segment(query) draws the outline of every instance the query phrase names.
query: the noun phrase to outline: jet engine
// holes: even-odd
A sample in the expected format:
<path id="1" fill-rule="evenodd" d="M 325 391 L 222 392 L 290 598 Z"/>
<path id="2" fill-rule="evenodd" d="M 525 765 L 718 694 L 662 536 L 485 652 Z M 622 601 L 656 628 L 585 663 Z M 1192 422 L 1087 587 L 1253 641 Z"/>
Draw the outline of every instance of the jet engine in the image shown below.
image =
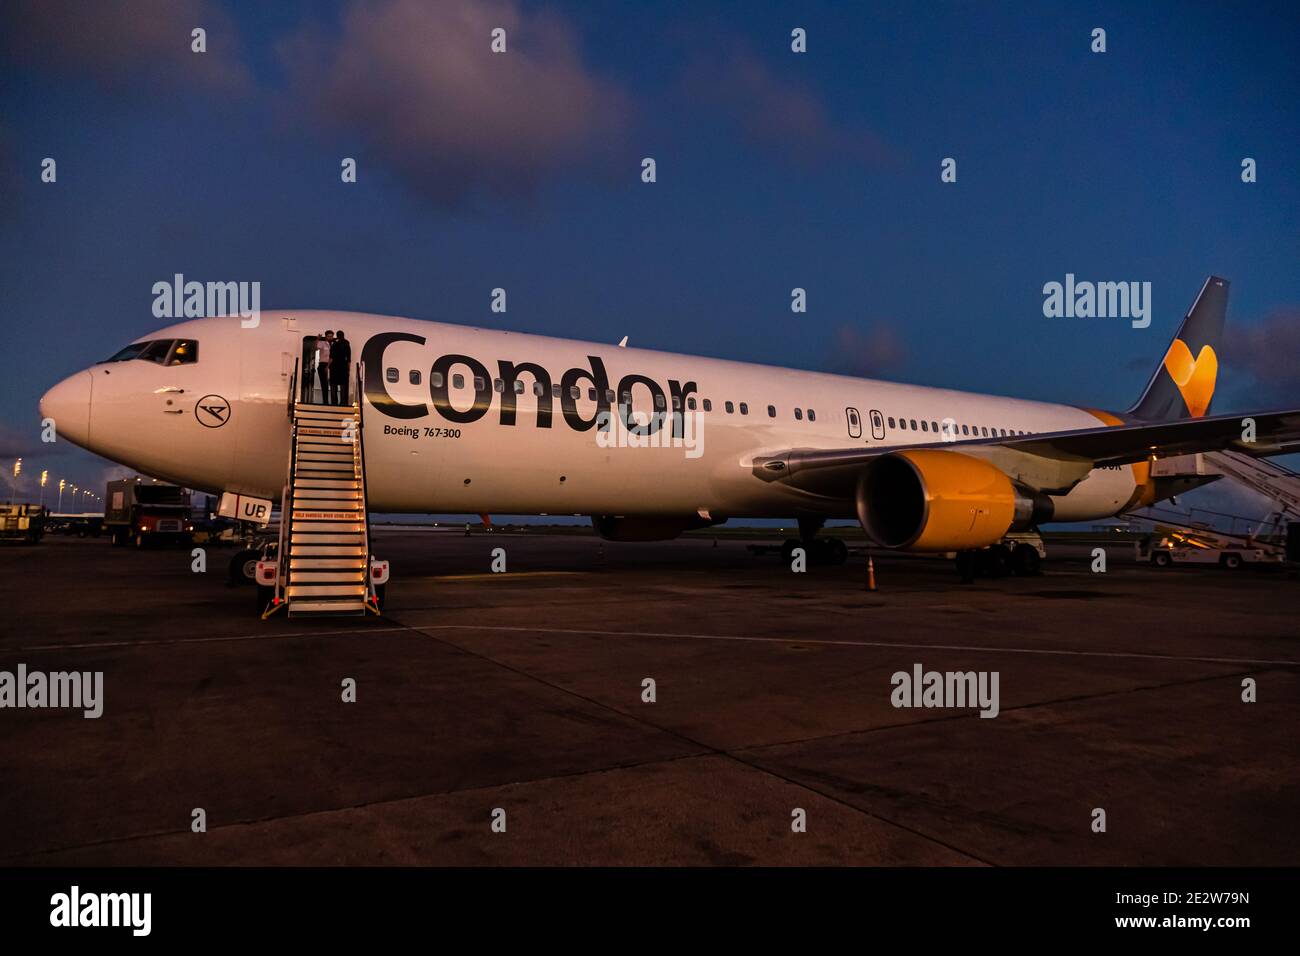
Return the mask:
<path id="1" fill-rule="evenodd" d="M 1009 531 L 1026 529 L 1052 517 L 1051 499 L 1016 482 L 988 461 L 953 451 L 916 449 L 887 454 L 871 462 L 860 476 L 856 491 L 856 511 L 863 528 L 877 544 L 890 549 L 935 552 L 962 551 L 994 545 Z"/>

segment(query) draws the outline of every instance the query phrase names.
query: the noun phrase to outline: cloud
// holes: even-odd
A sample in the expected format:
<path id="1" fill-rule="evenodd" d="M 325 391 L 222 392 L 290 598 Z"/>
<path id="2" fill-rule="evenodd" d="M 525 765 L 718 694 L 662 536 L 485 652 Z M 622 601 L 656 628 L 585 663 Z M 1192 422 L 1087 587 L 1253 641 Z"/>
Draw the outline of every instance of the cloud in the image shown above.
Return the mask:
<path id="1" fill-rule="evenodd" d="M 251 87 L 251 77 L 241 55 L 238 32 L 228 12 L 210 0 L 13 0 L 5 6 L 0 43 L 13 60 L 24 66 L 84 74 L 117 92 L 135 86 L 156 91 L 156 83 L 237 93 Z M 207 53 L 194 53 L 191 48 L 191 31 L 199 26 L 207 32 Z"/>
<path id="2" fill-rule="evenodd" d="M 348 5 L 335 37 L 316 27 L 308 27 L 279 44 L 293 99 L 322 130 L 391 168 L 416 191 L 442 206 L 456 206 L 479 194 L 529 197 L 546 177 L 585 160 L 621 129 L 628 102 L 622 92 L 584 65 L 574 31 L 558 16 L 543 12 L 523 12 L 513 0 L 369 0 Z M 494 53 L 490 48 L 492 29 L 506 30 L 507 53 Z"/>
<path id="3" fill-rule="evenodd" d="M 842 325 L 835 330 L 833 338 L 833 357 L 829 364 L 829 370 L 836 373 L 864 377 L 880 377 L 897 374 L 900 367 L 907 361 L 908 353 L 906 344 L 892 325 L 879 323 L 871 325 L 864 333 L 854 326 Z"/>
<path id="4" fill-rule="evenodd" d="M 892 153 L 883 140 L 872 131 L 838 124 L 820 98 L 808 88 L 777 74 L 748 49 L 738 48 L 720 59 L 712 55 L 699 55 L 683 74 L 683 86 L 689 97 L 710 104 L 724 113 L 753 144 L 775 149 L 791 161 L 809 166 L 831 158 L 847 159 L 873 165 L 886 161 Z"/>
<path id="5" fill-rule="evenodd" d="M 1244 373 L 1245 381 L 1234 381 L 1231 387 L 1234 394 L 1242 396 L 1248 405 L 1257 409 L 1279 407 L 1300 408 L 1300 307 L 1290 307 L 1274 311 L 1261 322 L 1250 325 L 1230 325 L 1225 334 L 1224 358 L 1228 374 L 1234 376 Z"/>

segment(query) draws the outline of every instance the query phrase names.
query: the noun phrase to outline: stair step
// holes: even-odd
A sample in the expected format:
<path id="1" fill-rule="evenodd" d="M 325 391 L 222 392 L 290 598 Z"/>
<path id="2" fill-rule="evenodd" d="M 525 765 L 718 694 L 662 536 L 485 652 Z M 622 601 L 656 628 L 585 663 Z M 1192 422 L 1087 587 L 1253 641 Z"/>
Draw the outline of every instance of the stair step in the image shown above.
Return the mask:
<path id="1" fill-rule="evenodd" d="M 294 482 L 294 488 L 295 492 L 305 489 L 335 490 L 359 490 L 359 480 L 355 478 L 339 479 L 321 479 L 312 478 Z"/>
<path id="2" fill-rule="evenodd" d="M 300 402 L 295 405 L 295 414 L 301 414 L 306 413 L 313 414 L 336 415 L 353 415 L 356 411 L 356 404 L 346 405 L 330 405 Z"/>
<path id="3" fill-rule="evenodd" d="M 299 569 L 293 571 L 291 577 L 291 588 L 306 585 L 329 584 L 350 585 L 356 587 L 364 587 L 365 577 L 363 570 L 307 570 Z"/>
<path id="4" fill-rule="evenodd" d="M 347 520 L 338 520 L 322 521 L 294 519 L 291 527 L 292 533 L 295 537 L 299 534 L 305 532 L 355 533 L 360 534 L 364 529 L 364 524 L 357 521 L 354 517 Z"/>
<path id="5" fill-rule="evenodd" d="M 350 458 L 337 459 L 331 458 L 322 460 L 318 459 L 308 459 L 298 458 L 298 472 L 311 471 L 333 471 L 352 472 L 356 471 L 356 462 Z"/>
<path id="6" fill-rule="evenodd" d="M 291 572 L 318 570 L 335 570 L 344 569 L 364 572 L 365 562 L 363 556 L 347 557 L 299 557 L 295 555 L 290 558 L 290 568 Z"/>
<path id="7" fill-rule="evenodd" d="M 297 436 L 297 444 L 300 449 L 313 445 L 327 446 L 332 448 L 341 446 L 350 447 L 356 444 L 355 435 L 349 436 L 341 432 L 332 434 L 323 429 L 313 429 L 305 433 L 300 429 Z"/>
<path id="8" fill-rule="evenodd" d="M 294 501 L 311 499 L 312 500 L 330 500 L 342 502 L 355 502 L 360 504 L 361 498 L 359 489 L 316 489 L 308 487 L 309 482 L 302 482 L 296 488 L 297 493 L 293 497 Z M 310 490 L 310 494 L 304 493 Z"/>
<path id="9" fill-rule="evenodd" d="M 291 601 L 295 598 L 306 597 L 355 597 L 363 600 L 365 593 L 364 583 L 335 584 L 318 584 L 296 585 L 291 583 L 286 590 L 286 594 Z"/>
<path id="10" fill-rule="evenodd" d="M 298 440 L 297 445 L 298 454 L 333 454 L 338 455 L 342 454 L 350 456 L 354 454 L 355 442 L 339 441 L 332 441 L 316 436 L 311 436 L 307 438 Z"/>
<path id="11" fill-rule="evenodd" d="M 327 512 L 334 514 L 344 515 L 354 520 L 358 519 L 362 513 L 360 500 L 335 500 L 298 497 L 293 500 L 292 506 L 294 517 L 308 517 L 308 515 L 299 515 L 299 511 L 312 513 Z"/>
<path id="12" fill-rule="evenodd" d="M 366 613 L 366 608 L 363 601 L 346 600 L 330 601 L 325 600 L 305 601 L 290 602 L 288 613 L 290 617 L 303 616 L 312 616 L 347 615 L 354 616 Z"/>
<path id="13" fill-rule="evenodd" d="M 291 536 L 292 553 L 300 553 L 299 544 L 306 546 L 335 544 L 340 545 L 350 545 L 360 548 L 364 540 L 363 532 L 358 532 L 346 534 L 334 534 L 309 532 L 304 534 L 294 531 Z"/>
<path id="14" fill-rule="evenodd" d="M 330 545 L 310 543 L 296 544 L 292 547 L 291 556 L 291 569 L 292 562 L 300 558 L 314 559 L 318 558 L 341 559 L 346 558 L 365 562 L 365 550 L 359 542 L 353 541 L 347 543 Z"/>

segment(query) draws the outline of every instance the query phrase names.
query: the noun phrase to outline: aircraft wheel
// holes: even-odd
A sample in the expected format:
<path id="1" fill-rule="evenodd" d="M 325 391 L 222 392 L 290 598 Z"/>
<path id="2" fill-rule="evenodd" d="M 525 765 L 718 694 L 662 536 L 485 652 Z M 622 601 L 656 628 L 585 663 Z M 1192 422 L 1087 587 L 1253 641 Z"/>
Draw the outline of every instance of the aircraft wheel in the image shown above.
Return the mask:
<path id="1" fill-rule="evenodd" d="M 1158 567 L 1164 568 L 1170 566 L 1171 562 L 1171 558 L 1168 553 L 1161 551 L 1157 551 L 1152 555 L 1151 560 L 1152 564 Z"/>
<path id="2" fill-rule="evenodd" d="M 826 550 L 829 563 L 836 565 L 842 565 L 846 563 L 849 555 L 847 546 L 842 539 L 838 538 L 827 538 Z"/>
<path id="3" fill-rule="evenodd" d="M 1041 573 L 1041 559 L 1037 549 L 1031 545 L 1022 543 L 1016 546 L 1011 555 L 1012 567 L 1017 576 L 1035 576 Z"/>
<path id="4" fill-rule="evenodd" d="M 1001 544 L 990 547 L 980 554 L 983 559 L 983 568 L 989 577 L 996 578 L 1004 577 L 1009 573 L 1011 565 L 1011 552 L 1009 548 Z"/>
<path id="5" fill-rule="evenodd" d="M 1224 554 L 1221 559 L 1222 566 L 1226 569 L 1231 570 L 1236 570 L 1242 566 L 1242 560 L 1240 556 L 1235 554 Z"/>
<path id="6" fill-rule="evenodd" d="M 229 574 L 229 579 L 232 584 L 254 584 L 256 579 L 256 566 L 261 554 L 257 549 L 243 549 L 233 556 L 228 566 Z"/>

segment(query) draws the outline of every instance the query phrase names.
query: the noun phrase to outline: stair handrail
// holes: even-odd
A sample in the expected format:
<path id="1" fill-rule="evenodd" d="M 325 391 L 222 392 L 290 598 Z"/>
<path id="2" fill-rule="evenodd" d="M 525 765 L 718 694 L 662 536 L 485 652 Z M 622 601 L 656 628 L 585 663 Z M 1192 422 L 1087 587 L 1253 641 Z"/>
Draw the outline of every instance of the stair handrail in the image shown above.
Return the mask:
<path id="1" fill-rule="evenodd" d="M 361 498 L 361 504 L 363 515 L 364 543 L 365 603 L 372 608 L 376 606 L 370 547 L 370 528 L 364 442 L 364 395 L 362 389 L 364 382 L 364 363 L 358 361 L 355 365 L 355 375 L 353 392 L 356 404 L 356 440 L 358 444 L 358 455 Z"/>
<path id="2" fill-rule="evenodd" d="M 289 452 L 286 480 L 282 490 L 281 507 L 281 521 L 276 554 L 277 564 L 276 587 L 273 600 L 276 607 L 282 601 L 287 599 L 287 592 L 291 546 L 291 534 L 293 499 L 292 490 L 296 468 L 297 443 L 296 438 L 298 425 L 293 402 L 290 409 Z M 294 397 L 292 390 L 290 394 L 291 402 Z"/>
<path id="3" fill-rule="evenodd" d="M 295 357 L 294 368 L 290 381 L 290 385 L 288 393 L 287 412 L 287 416 L 291 422 L 294 418 L 294 410 L 297 400 L 297 385 L 300 359 Z"/>

